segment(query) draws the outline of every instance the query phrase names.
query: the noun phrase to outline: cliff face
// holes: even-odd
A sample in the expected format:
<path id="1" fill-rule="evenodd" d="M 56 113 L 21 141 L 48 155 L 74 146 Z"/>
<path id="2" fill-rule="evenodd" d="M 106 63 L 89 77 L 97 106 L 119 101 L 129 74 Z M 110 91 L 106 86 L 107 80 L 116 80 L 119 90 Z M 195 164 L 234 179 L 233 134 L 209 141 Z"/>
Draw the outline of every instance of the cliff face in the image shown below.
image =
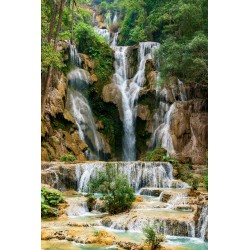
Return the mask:
<path id="1" fill-rule="evenodd" d="M 74 118 L 72 116 L 69 111 L 65 106 L 67 97 L 67 79 L 63 73 L 58 71 L 54 71 L 52 75 L 52 80 L 51 89 L 48 96 L 46 103 L 44 117 L 43 115 L 41 123 L 42 129 L 41 133 L 42 137 L 42 148 L 41 157 L 43 161 L 58 160 L 63 154 L 67 153 L 71 153 L 76 156 L 77 160 L 82 161 L 86 160 L 84 153 L 88 147 L 80 138 L 78 133 Z"/>
<path id="2" fill-rule="evenodd" d="M 160 130 L 158 137 L 158 145 L 168 150 L 164 145 L 164 130 L 169 129 L 169 133 L 171 137 L 174 151 L 172 156 L 183 163 L 201 164 L 205 164 L 205 158 L 208 147 L 208 109 L 207 88 L 202 86 L 197 85 L 190 83 L 183 83 L 173 77 L 168 83 L 164 83 L 160 86 L 156 86 L 158 72 L 157 71 L 156 66 L 152 60 L 147 60 L 146 65 L 146 78 L 143 87 L 139 95 L 136 124 L 137 126 L 137 146 L 138 154 L 142 155 L 147 151 L 151 144 L 152 140 L 152 135 Z M 169 128 L 163 126 L 159 120 L 165 121 L 166 117 L 166 110 L 162 109 L 161 106 L 165 107 L 168 104 L 168 108 L 174 105 L 173 111 L 169 117 Z M 157 122 L 159 123 L 157 127 Z"/>

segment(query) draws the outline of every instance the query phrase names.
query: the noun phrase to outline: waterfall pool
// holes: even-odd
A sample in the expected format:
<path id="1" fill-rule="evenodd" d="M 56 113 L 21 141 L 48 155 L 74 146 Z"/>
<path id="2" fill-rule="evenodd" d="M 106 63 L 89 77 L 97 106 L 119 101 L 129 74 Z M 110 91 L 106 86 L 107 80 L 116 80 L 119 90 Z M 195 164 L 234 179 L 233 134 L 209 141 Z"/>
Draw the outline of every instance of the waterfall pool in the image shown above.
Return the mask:
<path id="1" fill-rule="evenodd" d="M 41 250 L 81 250 L 98 250 L 111 249 L 109 250 L 117 249 L 117 247 L 113 246 L 104 246 L 92 244 L 81 244 L 64 240 L 45 240 L 47 241 L 42 240 L 42 243 Z"/>

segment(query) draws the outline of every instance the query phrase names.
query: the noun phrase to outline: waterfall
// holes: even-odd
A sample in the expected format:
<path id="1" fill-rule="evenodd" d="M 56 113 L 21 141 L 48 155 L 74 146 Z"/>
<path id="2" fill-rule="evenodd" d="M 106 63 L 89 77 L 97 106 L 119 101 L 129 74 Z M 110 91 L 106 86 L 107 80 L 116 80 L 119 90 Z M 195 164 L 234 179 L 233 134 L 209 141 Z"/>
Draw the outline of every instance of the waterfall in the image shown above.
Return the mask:
<path id="1" fill-rule="evenodd" d="M 91 81 L 90 76 L 88 72 L 78 67 L 81 65 L 81 60 L 75 46 L 70 45 L 70 57 L 71 63 L 76 66 L 68 75 L 68 81 L 70 88 L 68 89 L 68 93 L 70 106 L 70 110 L 76 122 L 78 128 L 78 132 L 81 139 L 89 145 L 89 149 L 87 150 L 85 154 L 88 159 L 94 159 L 98 160 L 100 157 L 100 151 L 104 151 L 105 145 L 103 140 L 97 131 L 93 115 L 90 107 L 88 101 L 82 93 L 82 91 L 87 89 Z"/>
<path id="2" fill-rule="evenodd" d="M 160 162 L 116 162 L 112 163 L 118 174 L 126 177 L 128 181 L 130 186 L 133 187 L 136 192 L 140 190 L 140 188 L 145 187 L 153 187 L 158 188 L 162 187 L 163 188 L 170 187 L 171 181 L 173 178 L 172 174 L 173 168 L 170 163 Z M 92 178 L 96 177 L 98 171 L 104 171 L 106 163 L 104 162 L 99 162 L 95 163 L 90 163 L 78 164 L 75 169 L 76 173 L 78 188 L 77 186 L 78 191 L 87 191 L 89 182 Z"/>
<path id="3" fill-rule="evenodd" d="M 175 194 L 177 195 L 173 195 L 167 203 L 167 208 L 165 209 L 170 210 L 175 210 L 176 206 L 181 205 L 186 205 L 186 202 L 182 199 L 188 197 L 188 195 L 184 193 L 185 194 L 179 193 Z"/>
<path id="4" fill-rule="evenodd" d="M 183 82 L 181 80 L 177 79 L 178 86 L 180 94 L 180 97 L 181 101 L 186 101 L 187 99 L 186 91 L 185 91 Z"/>
<path id="5" fill-rule="evenodd" d="M 175 108 L 175 103 L 170 105 L 166 103 L 160 102 L 160 105 L 157 112 L 155 113 L 154 118 L 154 127 L 153 129 L 154 131 L 151 138 L 151 148 L 155 148 L 156 146 L 160 146 L 165 149 L 166 149 L 168 153 L 174 153 L 174 150 L 172 138 L 169 131 L 170 129 L 171 119 L 173 112 Z"/>
<path id="6" fill-rule="evenodd" d="M 67 215 L 70 216 L 81 216 L 86 215 L 89 211 L 88 207 L 86 202 L 80 199 L 67 199 L 67 204 L 68 202 L 69 206 L 66 210 Z"/>
<path id="7" fill-rule="evenodd" d="M 119 34 L 119 32 L 116 32 L 114 35 L 113 40 L 111 44 L 111 46 L 114 46 L 112 47 L 117 46 L 117 42 Z"/>
<path id="8" fill-rule="evenodd" d="M 122 96 L 122 107 L 123 115 L 122 113 L 123 121 L 124 134 L 123 139 L 123 160 L 135 160 L 136 158 L 134 125 L 133 112 L 132 108 L 130 104 L 130 96 L 128 90 L 128 86 L 127 67 L 128 67 L 126 58 L 127 52 L 128 47 L 117 46 L 113 48 L 115 52 L 115 73 L 113 77 L 113 81 L 117 84 Z"/>
<path id="9" fill-rule="evenodd" d="M 159 47 L 159 43 L 153 42 L 144 42 L 139 44 L 139 52 L 138 59 L 139 61 L 138 70 L 134 77 L 130 83 L 128 81 L 128 70 L 127 53 L 128 47 L 116 46 L 112 47 L 115 52 L 115 73 L 113 77 L 113 81 L 117 84 L 120 90 L 122 97 L 123 125 L 124 129 L 123 146 L 123 160 L 136 160 L 135 137 L 135 121 L 137 110 L 135 106 L 138 96 L 140 90 L 144 83 L 145 79 L 145 69 L 146 61 L 153 58 L 153 51 Z"/>
<path id="10" fill-rule="evenodd" d="M 122 215 L 117 218 L 114 220 L 107 223 L 105 220 L 101 221 L 104 226 L 109 227 L 113 229 L 120 230 L 129 230 L 133 231 L 142 232 L 144 228 L 148 225 L 153 226 L 155 226 L 159 234 L 160 233 L 166 235 L 184 236 L 189 237 L 194 237 L 195 235 L 195 226 L 193 222 L 189 221 L 173 220 L 165 218 L 157 218 L 145 216 L 141 215 L 135 215 L 131 216 L 127 215 Z"/>
<path id="11" fill-rule="evenodd" d="M 153 59 L 153 52 L 157 49 L 159 48 L 160 44 L 156 42 L 140 42 L 139 45 L 138 66 L 138 70 L 129 86 L 129 92 L 131 97 L 130 100 L 130 104 L 134 109 L 135 102 L 137 101 L 139 92 L 145 81 L 145 71 L 146 61 L 149 59 Z"/>
<path id="12" fill-rule="evenodd" d="M 103 145 L 102 140 L 97 130 L 96 131 L 96 127 L 91 109 L 86 98 L 79 92 L 75 90 L 69 90 L 70 101 L 71 107 L 71 112 L 73 115 L 75 119 L 79 134 L 80 138 L 84 141 L 90 146 L 90 150 L 88 150 L 87 155 L 89 159 L 99 159 L 100 155 L 100 151 L 103 149 Z"/>
<path id="13" fill-rule="evenodd" d="M 117 13 L 116 11 L 115 14 L 113 18 L 112 24 L 117 24 L 118 20 Z"/>
<path id="14" fill-rule="evenodd" d="M 92 17 L 92 25 L 95 26 L 96 22 L 96 14 L 97 13 L 93 12 Z"/>
<path id="15" fill-rule="evenodd" d="M 107 29 L 101 29 L 97 27 L 94 27 L 95 32 L 100 35 L 100 36 L 104 38 L 104 39 L 109 45 L 110 41 L 110 31 Z"/>
<path id="16" fill-rule="evenodd" d="M 71 70 L 69 74 L 67 76 L 69 85 L 75 89 L 79 90 L 80 91 L 87 89 L 90 83 L 91 83 L 91 79 L 89 74 L 86 70 L 78 68 L 74 68 L 76 69 Z"/>
<path id="17" fill-rule="evenodd" d="M 81 60 L 78 53 L 75 45 L 70 44 L 69 48 L 70 52 L 69 50 L 70 54 L 70 60 L 71 64 L 72 64 L 78 67 L 81 67 Z"/>
<path id="18" fill-rule="evenodd" d="M 205 237 L 208 225 L 208 205 L 206 204 L 204 204 L 202 208 L 200 216 L 198 222 L 198 237 L 202 239 L 203 241 L 205 238 Z"/>

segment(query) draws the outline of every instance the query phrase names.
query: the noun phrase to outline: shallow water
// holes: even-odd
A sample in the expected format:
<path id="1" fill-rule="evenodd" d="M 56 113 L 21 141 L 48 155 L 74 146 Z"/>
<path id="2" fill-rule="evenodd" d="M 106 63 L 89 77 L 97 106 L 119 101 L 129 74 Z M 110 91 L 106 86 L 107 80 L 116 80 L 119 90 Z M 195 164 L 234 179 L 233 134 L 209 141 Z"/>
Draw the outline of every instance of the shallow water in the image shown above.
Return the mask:
<path id="1" fill-rule="evenodd" d="M 77 243 L 71 242 L 64 240 L 53 240 L 43 241 L 42 239 L 42 250 L 83 250 L 81 249 L 88 250 L 101 250 L 108 249 L 112 250 L 113 249 L 118 249 L 115 247 L 110 247 L 98 245 L 92 244 L 91 245 L 87 244 L 86 245 Z"/>
<path id="2" fill-rule="evenodd" d="M 183 237 L 173 236 L 167 236 L 168 241 L 167 244 L 167 245 L 171 245 L 182 246 L 188 249 L 193 250 L 207 250 L 208 248 L 208 243 L 198 238 Z"/>

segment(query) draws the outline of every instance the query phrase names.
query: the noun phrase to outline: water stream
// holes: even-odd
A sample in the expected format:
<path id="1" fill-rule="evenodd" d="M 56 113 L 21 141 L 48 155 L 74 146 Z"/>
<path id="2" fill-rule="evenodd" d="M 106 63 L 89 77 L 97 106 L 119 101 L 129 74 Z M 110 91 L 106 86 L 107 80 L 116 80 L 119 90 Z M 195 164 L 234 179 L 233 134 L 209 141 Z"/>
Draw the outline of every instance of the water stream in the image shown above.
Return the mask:
<path id="1" fill-rule="evenodd" d="M 80 69 L 81 61 L 80 57 L 75 46 L 70 45 L 70 57 L 71 63 L 74 67 L 67 76 L 69 85 L 68 93 L 70 108 L 70 110 L 75 120 L 80 138 L 89 145 L 89 149 L 85 152 L 87 159 L 96 159 L 96 160 L 105 158 L 104 151 L 105 153 L 105 143 L 103 139 L 97 130 L 91 108 L 87 99 L 84 95 L 84 91 L 88 88 L 91 81 L 89 73 L 83 69 Z"/>

